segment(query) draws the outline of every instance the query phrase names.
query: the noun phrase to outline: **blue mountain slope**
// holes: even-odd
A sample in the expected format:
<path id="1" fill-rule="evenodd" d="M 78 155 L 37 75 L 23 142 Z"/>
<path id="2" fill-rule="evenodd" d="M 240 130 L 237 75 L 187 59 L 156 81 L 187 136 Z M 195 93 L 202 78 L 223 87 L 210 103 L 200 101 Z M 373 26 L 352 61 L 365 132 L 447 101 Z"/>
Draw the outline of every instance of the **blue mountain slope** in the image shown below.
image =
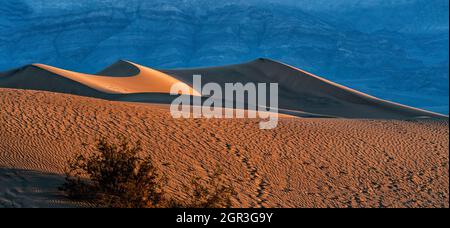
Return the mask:
<path id="1" fill-rule="evenodd" d="M 322 1 L 309 0 L 275 3 L 257 1 L 232 1 L 222 2 L 203 0 L 142 1 L 100 0 L 95 1 L 41 0 L 4 0 L 0 6 L 0 71 L 35 62 L 39 62 L 79 71 L 96 72 L 119 59 L 126 59 L 156 68 L 171 68 L 220 65 L 243 62 L 260 57 L 276 59 L 301 68 L 362 91 L 387 99 L 448 114 L 448 0 L 370 1 L 347 0 L 332 4 Z"/>

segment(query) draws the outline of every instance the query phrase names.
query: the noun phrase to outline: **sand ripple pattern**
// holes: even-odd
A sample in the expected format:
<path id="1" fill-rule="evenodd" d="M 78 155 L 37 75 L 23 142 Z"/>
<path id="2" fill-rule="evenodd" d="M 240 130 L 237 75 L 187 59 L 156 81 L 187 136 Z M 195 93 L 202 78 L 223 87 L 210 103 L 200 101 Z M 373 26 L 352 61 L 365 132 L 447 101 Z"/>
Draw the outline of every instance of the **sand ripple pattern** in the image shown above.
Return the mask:
<path id="1" fill-rule="evenodd" d="M 233 182 L 238 193 L 233 200 L 239 207 L 449 207 L 449 131 L 448 120 L 434 121 L 345 120 L 341 119 L 281 119 L 278 128 L 268 131 L 258 130 L 258 120 L 195 119 L 189 120 L 172 119 L 166 107 L 160 106 L 115 102 L 53 93 L 6 89 L 0 90 L 0 207 L 31 207 L 35 206 L 54 207 L 66 206 L 53 192 L 62 180 L 58 174 L 62 173 L 66 160 L 76 152 L 90 153 L 91 149 L 88 145 L 101 136 L 111 137 L 119 133 L 142 140 L 146 151 L 151 154 L 160 167 L 171 180 L 168 192 L 181 198 L 185 197 L 180 191 L 182 184 L 188 184 L 195 173 L 204 176 L 218 164 L 224 169 L 227 179 Z M 35 188 L 40 194 L 32 193 Z"/>

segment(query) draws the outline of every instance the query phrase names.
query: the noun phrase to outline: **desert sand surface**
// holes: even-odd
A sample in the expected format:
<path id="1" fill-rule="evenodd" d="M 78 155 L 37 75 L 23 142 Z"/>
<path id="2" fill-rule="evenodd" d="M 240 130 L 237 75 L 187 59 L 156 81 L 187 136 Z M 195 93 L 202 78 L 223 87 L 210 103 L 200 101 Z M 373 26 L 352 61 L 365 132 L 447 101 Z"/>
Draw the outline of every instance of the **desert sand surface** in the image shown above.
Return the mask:
<path id="1" fill-rule="evenodd" d="M 156 70 L 126 61 L 119 61 L 96 75 L 79 73 L 41 64 L 35 64 L 0 74 L 0 87 L 7 88 L 39 90 L 64 93 L 105 99 L 109 100 L 154 103 L 169 103 L 174 99 L 169 94 L 171 85 L 180 82 L 189 90 L 188 95 L 198 96 L 200 91 L 194 91 L 192 77 L 195 73 L 202 75 L 202 84 L 211 82 L 218 83 L 223 89 L 226 83 L 279 83 L 279 110 L 286 110 L 286 114 L 297 113 L 301 116 L 319 116 L 362 119 L 406 119 L 429 118 L 448 118 L 446 116 L 382 100 L 337 84 L 302 70 L 268 59 L 259 59 L 248 63 L 220 67 L 170 70 Z"/>
<path id="2" fill-rule="evenodd" d="M 136 140 L 141 140 L 146 151 L 151 154 L 159 167 L 170 179 L 168 193 L 176 197 L 183 198 L 181 186 L 189 182 L 194 175 L 204 176 L 219 164 L 225 172 L 226 178 L 232 182 L 238 194 L 232 200 L 237 207 L 449 207 L 449 132 L 448 119 L 385 120 L 295 118 L 281 118 L 278 127 L 272 130 L 260 130 L 257 119 L 173 119 L 167 109 L 159 105 L 120 102 L 40 91 L 5 89 L 0 89 L 0 207 L 66 207 L 81 206 L 66 199 L 56 190 L 63 180 L 62 174 L 66 161 L 76 152 L 91 153 L 91 146 L 100 136 L 111 137 L 122 134 Z M 414 116 L 424 112 L 406 108 L 392 107 L 380 101 L 373 115 Z M 341 92 L 338 97 L 353 100 L 357 103 L 376 102 L 349 92 Z M 350 108 L 350 103 L 338 103 L 343 108 Z M 328 91 L 336 89 L 327 85 Z M 301 85 L 293 84 L 291 89 Z"/>

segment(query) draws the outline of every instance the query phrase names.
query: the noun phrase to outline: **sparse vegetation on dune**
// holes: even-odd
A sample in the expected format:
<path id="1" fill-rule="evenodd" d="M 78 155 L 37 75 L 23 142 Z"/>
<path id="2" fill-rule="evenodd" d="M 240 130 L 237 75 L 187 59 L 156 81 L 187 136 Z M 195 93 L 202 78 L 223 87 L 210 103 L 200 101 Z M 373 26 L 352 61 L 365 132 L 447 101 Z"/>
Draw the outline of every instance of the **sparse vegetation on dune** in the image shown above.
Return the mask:
<path id="1" fill-rule="evenodd" d="M 78 154 L 68 162 L 68 167 L 66 171 L 66 181 L 60 188 L 71 199 L 79 201 L 86 201 L 98 207 L 127 208 L 163 208 L 167 207 L 190 208 L 225 208 L 232 207 L 231 199 L 234 191 L 231 185 L 224 184 L 221 169 L 216 170 L 203 181 L 198 177 L 192 179 L 191 186 L 184 186 L 185 193 L 189 198 L 185 200 L 177 200 L 167 195 L 164 189 L 169 180 L 161 174 L 149 155 L 143 155 L 143 151 L 139 142 L 131 143 L 124 137 L 119 137 L 115 140 L 109 141 L 104 138 L 98 140 L 95 153 L 88 156 Z"/>

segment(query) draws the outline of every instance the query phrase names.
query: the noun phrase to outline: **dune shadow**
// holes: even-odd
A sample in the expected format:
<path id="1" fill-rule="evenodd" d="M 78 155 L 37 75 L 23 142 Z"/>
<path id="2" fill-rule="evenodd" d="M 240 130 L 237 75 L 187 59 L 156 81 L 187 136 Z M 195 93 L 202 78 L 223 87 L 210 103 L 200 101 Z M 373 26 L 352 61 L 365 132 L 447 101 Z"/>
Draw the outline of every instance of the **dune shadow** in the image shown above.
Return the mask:
<path id="1" fill-rule="evenodd" d="M 31 170 L 0 167 L 0 207 L 7 208 L 41 208 L 76 207 L 80 205 L 67 199 L 63 193 L 57 189 L 64 183 L 64 176 L 55 174 Z"/>

